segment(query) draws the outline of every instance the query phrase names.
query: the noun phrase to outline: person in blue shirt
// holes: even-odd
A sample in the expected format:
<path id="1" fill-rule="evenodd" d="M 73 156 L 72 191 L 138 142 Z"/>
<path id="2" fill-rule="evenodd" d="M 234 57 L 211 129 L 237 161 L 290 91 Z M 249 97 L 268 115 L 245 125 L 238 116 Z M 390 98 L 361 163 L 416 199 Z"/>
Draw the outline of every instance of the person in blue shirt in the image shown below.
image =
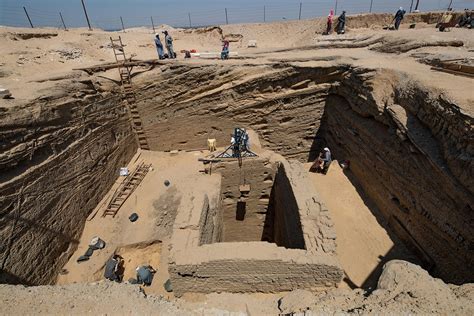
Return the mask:
<path id="1" fill-rule="evenodd" d="M 156 270 L 155 270 L 149 265 L 145 266 L 141 266 L 137 267 L 136 272 L 137 270 L 137 283 L 139 284 L 143 284 L 147 286 L 150 286 L 152 282 L 154 273 L 156 273 Z"/>
<path id="2" fill-rule="evenodd" d="M 175 58 L 175 54 L 173 48 L 173 40 L 171 36 L 172 35 L 169 35 L 168 31 L 163 31 L 163 33 L 165 36 L 165 45 L 168 52 L 168 56 L 170 59 L 174 59 Z"/>
<path id="3" fill-rule="evenodd" d="M 403 19 L 406 12 L 403 8 L 404 7 L 400 7 L 398 11 L 396 12 L 395 17 L 395 29 L 398 30 L 401 22 Z"/>
<path id="4" fill-rule="evenodd" d="M 164 59 L 164 56 L 163 45 L 158 34 L 155 34 L 155 39 L 154 39 L 158 55 L 159 59 Z"/>

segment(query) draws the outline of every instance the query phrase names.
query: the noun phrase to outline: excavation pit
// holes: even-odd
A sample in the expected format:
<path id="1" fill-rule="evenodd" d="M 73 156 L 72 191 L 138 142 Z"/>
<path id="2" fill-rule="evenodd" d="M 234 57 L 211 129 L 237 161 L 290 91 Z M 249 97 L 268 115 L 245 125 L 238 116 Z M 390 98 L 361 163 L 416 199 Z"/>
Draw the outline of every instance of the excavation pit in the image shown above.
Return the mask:
<path id="1" fill-rule="evenodd" d="M 147 226 L 146 231 L 154 239 L 171 238 L 170 275 L 177 293 L 229 291 L 242 292 L 265 292 L 333 285 L 342 277 L 334 254 L 335 244 L 333 230 L 324 228 L 326 210 L 321 200 L 309 190 L 311 183 L 302 179 L 308 170 L 294 161 L 306 162 L 313 159 L 321 147 L 328 145 L 336 158 L 351 160 L 351 172 L 359 187 L 381 211 L 378 220 L 384 223 L 422 259 L 423 267 L 446 281 L 458 283 L 472 280 L 471 270 L 464 262 L 471 262 L 472 228 L 465 223 L 472 220 L 472 184 L 469 133 L 472 119 L 459 111 L 455 103 L 393 72 L 351 67 L 343 64 L 325 63 L 302 65 L 276 63 L 253 65 L 181 65 L 165 66 L 137 80 L 137 110 L 142 118 L 144 133 L 152 150 L 137 155 L 168 155 L 156 164 L 156 176 L 146 176 L 144 183 L 153 196 L 145 207 L 164 223 L 160 236 L 152 236 L 154 225 Z M 38 129 L 33 130 L 27 114 L 15 114 L 21 119 L 3 126 L 1 191 L 2 235 L 8 242 L 2 245 L 2 282 L 32 284 L 52 283 L 76 250 L 83 252 L 80 238 L 85 222 L 117 179 L 119 167 L 136 162 L 137 142 L 117 91 L 111 88 L 110 97 L 96 94 L 88 98 L 71 100 L 69 95 L 61 98 L 36 100 L 34 106 L 40 106 Z M 216 165 L 212 176 L 198 173 L 202 165 L 197 161 L 208 138 L 215 138 L 219 147 L 229 143 L 229 134 L 235 125 L 256 130 L 264 147 L 283 157 L 270 159 L 270 154 L 243 161 L 246 171 L 245 182 L 235 161 Z M 172 189 L 176 182 L 175 173 L 188 172 L 178 183 L 197 176 L 212 179 L 211 183 L 191 182 L 195 187 L 179 192 L 160 197 L 165 190 L 164 181 L 170 179 Z M 135 209 L 135 196 L 130 196 L 127 208 L 120 211 L 117 232 Z M 182 154 L 164 153 L 177 150 L 191 151 L 197 155 L 182 165 L 175 164 Z M 131 240 L 121 239 L 121 244 L 140 242 L 130 230 Z M 249 194 L 240 192 L 239 185 L 250 183 Z M 139 226 L 145 222 L 140 212 Z M 81 280 L 96 281 L 85 275 Z"/>

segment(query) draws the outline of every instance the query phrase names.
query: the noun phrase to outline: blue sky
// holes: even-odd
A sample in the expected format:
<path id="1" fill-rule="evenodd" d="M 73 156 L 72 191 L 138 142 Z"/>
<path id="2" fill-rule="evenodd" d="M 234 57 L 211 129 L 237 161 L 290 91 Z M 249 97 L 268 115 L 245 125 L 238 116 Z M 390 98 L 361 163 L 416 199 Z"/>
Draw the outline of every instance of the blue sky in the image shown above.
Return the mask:
<path id="1" fill-rule="evenodd" d="M 120 28 L 120 16 L 122 16 L 126 27 L 151 24 L 149 17 L 153 16 L 155 24 L 165 23 L 175 26 L 188 26 L 190 13 L 192 26 L 222 24 L 226 23 L 225 8 L 227 9 L 229 23 L 253 22 L 263 22 L 265 5 L 265 21 L 298 19 L 300 2 L 302 3 L 302 19 L 326 15 L 331 8 L 335 8 L 336 0 L 222 0 L 189 0 L 185 1 L 137 0 L 84 0 L 93 26 L 106 29 L 115 29 Z M 34 25 L 60 27 L 59 11 L 61 12 L 68 27 L 87 26 L 80 0 L 0 0 L 0 25 L 23 26 L 29 25 L 22 7 L 26 7 Z M 338 11 L 345 10 L 349 13 L 355 13 L 368 12 L 372 3 L 372 12 L 394 12 L 400 5 L 409 10 L 412 0 L 337 0 Z M 420 0 L 420 9 L 425 11 L 445 9 L 451 0 Z M 453 7 L 458 9 L 469 8 L 474 8 L 474 0 L 453 0 Z"/>

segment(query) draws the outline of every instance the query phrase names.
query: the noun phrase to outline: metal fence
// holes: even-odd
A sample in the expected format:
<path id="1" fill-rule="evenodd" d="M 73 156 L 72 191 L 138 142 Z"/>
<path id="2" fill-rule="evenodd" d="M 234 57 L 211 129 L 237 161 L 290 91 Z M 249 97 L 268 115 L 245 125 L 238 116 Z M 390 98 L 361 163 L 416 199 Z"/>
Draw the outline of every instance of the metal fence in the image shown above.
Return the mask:
<path id="1" fill-rule="evenodd" d="M 393 13 L 402 5 L 408 13 L 414 10 L 419 2 L 419 10 L 427 11 L 446 10 L 449 6 L 456 10 L 467 8 L 472 9 L 474 5 L 474 0 L 317 0 L 302 2 L 294 2 L 287 4 L 275 4 L 243 7 L 233 6 L 219 8 L 214 6 L 212 10 L 194 10 L 188 13 L 181 10 L 163 9 L 159 7 L 139 8 L 130 4 L 130 10 L 117 12 L 114 8 L 96 10 L 93 5 L 88 9 L 88 0 L 69 0 L 67 5 L 65 4 L 56 10 L 49 9 L 43 9 L 38 5 L 28 7 L 4 4 L 0 3 L 0 25 L 23 27 L 55 27 L 59 28 L 80 27 L 100 28 L 106 30 L 118 30 L 134 27 L 152 27 L 164 24 L 176 27 L 192 27 L 238 23 L 248 23 L 306 19 L 324 16 L 328 14 L 331 9 L 337 14 L 344 10 L 349 14 L 376 12 L 384 12 Z M 132 12 L 156 12 L 160 12 L 156 14 L 134 16 Z"/>

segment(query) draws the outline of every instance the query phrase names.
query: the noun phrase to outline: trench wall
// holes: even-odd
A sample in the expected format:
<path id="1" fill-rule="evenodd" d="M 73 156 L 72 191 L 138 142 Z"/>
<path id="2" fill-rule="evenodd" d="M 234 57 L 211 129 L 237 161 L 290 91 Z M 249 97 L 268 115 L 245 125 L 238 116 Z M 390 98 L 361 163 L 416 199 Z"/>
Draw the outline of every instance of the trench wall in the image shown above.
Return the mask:
<path id="1" fill-rule="evenodd" d="M 228 161 L 218 164 L 213 168 L 213 172 L 219 172 L 222 176 L 222 205 L 223 227 L 223 242 L 242 241 L 260 241 L 265 232 L 264 224 L 273 184 L 276 171 L 276 165 L 264 157 L 244 158 L 242 168 L 240 168 L 237 161 Z M 245 212 L 244 217 L 237 219 L 237 202 L 240 196 L 239 185 L 245 183 L 250 184 L 251 189 L 249 193 L 245 198 Z"/>
<path id="2" fill-rule="evenodd" d="M 118 176 L 118 168 L 127 164 L 137 149 L 137 146 L 125 113 L 118 97 L 110 96 L 106 99 L 95 91 L 90 92 L 90 85 L 71 85 L 71 89 L 76 92 L 87 89 L 89 95 L 84 98 L 84 92 L 74 98 L 73 92 L 68 96 L 52 99 L 44 98 L 28 105 L 21 109 L 8 110 L 0 112 L 0 241 L 0 261 L 1 267 L 0 282 L 29 284 L 33 285 L 53 283 L 59 271 L 74 251 L 88 215 L 109 189 Z"/>
<path id="3" fill-rule="evenodd" d="M 332 146 L 335 157 L 351 160 L 351 172 L 383 213 L 383 220 L 421 259 L 425 268 L 434 275 L 454 283 L 473 282 L 474 255 L 472 251 L 473 240 L 474 204 L 473 119 L 447 98 L 405 78 L 380 86 L 376 83 L 385 81 L 388 74 L 371 72 L 354 73 L 333 90 L 334 94 L 327 99 L 325 119 L 325 138 Z M 394 92 L 390 95 L 380 93 L 382 90 Z"/>
<path id="4" fill-rule="evenodd" d="M 279 246 L 287 248 L 305 249 L 305 246 L 301 222 L 298 210 L 298 206 L 293 189 L 284 169 L 283 165 L 280 165 L 277 171 L 271 193 L 268 211 L 266 215 L 265 224 L 267 233 L 262 240 L 266 240 L 275 243 Z"/>

